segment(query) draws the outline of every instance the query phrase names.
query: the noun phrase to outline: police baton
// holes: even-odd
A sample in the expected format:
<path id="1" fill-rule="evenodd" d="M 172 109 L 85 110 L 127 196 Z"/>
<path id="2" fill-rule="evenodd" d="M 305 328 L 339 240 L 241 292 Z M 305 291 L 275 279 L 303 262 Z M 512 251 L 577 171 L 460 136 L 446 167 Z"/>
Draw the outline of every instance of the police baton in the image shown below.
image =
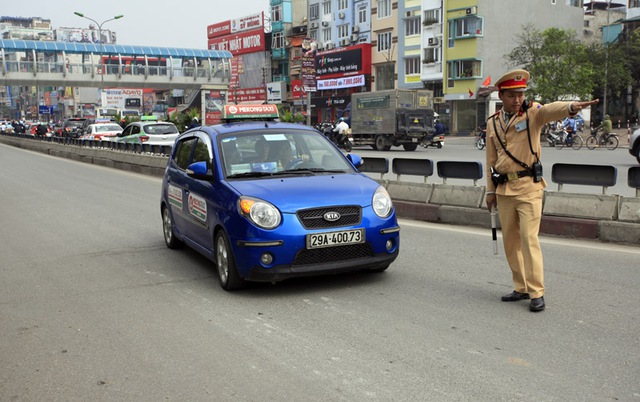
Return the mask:
<path id="1" fill-rule="evenodd" d="M 497 231 L 496 217 L 496 213 L 495 204 L 491 209 L 490 216 L 491 214 L 491 223 L 492 233 L 493 247 L 494 255 L 498 255 Z"/>

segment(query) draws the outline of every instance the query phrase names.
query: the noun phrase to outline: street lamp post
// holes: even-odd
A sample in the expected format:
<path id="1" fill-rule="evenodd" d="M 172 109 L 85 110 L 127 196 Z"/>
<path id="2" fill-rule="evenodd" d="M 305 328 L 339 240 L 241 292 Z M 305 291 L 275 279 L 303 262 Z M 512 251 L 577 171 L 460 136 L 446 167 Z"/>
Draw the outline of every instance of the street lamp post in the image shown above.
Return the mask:
<path id="1" fill-rule="evenodd" d="M 74 14 L 78 16 L 89 20 L 93 22 L 98 25 L 99 36 L 100 50 L 100 68 L 101 84 L 99 89 L 100 97 L 100 106 L 102 106 L 102 94 L 104 83 L 104 76 L 105 72 L 103 62 L 103 51 L 102 28 L 103 24 L 107 22 L 119 19 L 124 17 L 124 15 L 117 15 L 112 18 L 105 20 L 100 23 L 94 19 L 86 16 L 82 13 L 76 11 Z"/>
<path id="2" fill-rule="evenodd" d="M 607 24 L 606 37 L 604 38 L 605 54 L 604 80 L 603 108 L 601 121 L 604 121 L 604 117 L 607 113 L 607 88 L 608 74 L 609 52 L 609 47 L 610 23 L 610 12 L 611 0 L 608 0 L 607 7 Z M 603 34 L 604 36 L 604 29 Z"/>

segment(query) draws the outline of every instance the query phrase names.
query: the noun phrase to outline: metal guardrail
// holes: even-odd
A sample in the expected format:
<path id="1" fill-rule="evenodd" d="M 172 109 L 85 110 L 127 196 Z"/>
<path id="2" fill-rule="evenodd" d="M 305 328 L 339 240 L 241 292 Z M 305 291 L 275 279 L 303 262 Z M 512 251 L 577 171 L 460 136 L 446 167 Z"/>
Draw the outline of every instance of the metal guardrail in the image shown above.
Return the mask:
<path id="1" fill-rule="evenodd" d="M 477 181 L 483 177 L 483 166 L 481 162 L 464 162 L 438 161 L 437 166 L 438 176 L 442 178 L 445 185 L 447 178 L 470 179 L 474 180 L 474 185 L 477 185 Z"/>
<path id="2" fill-rule="evenodd" d="M 373 157 L 368 158 L 363 158 L 363 164 L 357 169 L 361 172 L 366 173 L 380 173 L 380 179 L 383 180 L 385 174 L 389 172 L 389 162 L 387 158 Z"/>
<path id="3" fill-rule="evenodd" d="M 569 184 L 595 186 L 602 186 L 604 195 L 607 188 L 615 185 L 617 180 L 617 168 L 612 166 L 557 163 L 552 166 L 551 181 L 558 184 L 558 191 L 562 191 L 563 184 Z M 24 134 L 6 133 L 1 135 L 32 140 L 100 149 L 164 156 L 169 156 L 172 146 L 153 145 L 140 143 L 127 143 L 107 141 L 83 140 L 65 137 L 36 137 Z M 437 165 L 437 172 L 446 184 L 446 179 L 469 179 L 474 180 L 474 184 L 483 177 L 483 166 L 481 162 L 439 161 Z M 412 175 L 423 176 L 426 183 L 429 176 L 433 176 L 433 161 L 428 159 L 416 159 L 394 158 L 392 164 L 393 173 L 397 175 L 399 181 L 402 175 Z M 359 171 L 365 173 L 381 173 L 381 180 L 389 171 L 389 159 L 380 157 L 363 158 L 364 163 L 360 166 Z M 636 197 L 640 197 L 640 166 L 628 168 L 628 186 L 636 189 Z"/>
<path id="4" fill-rule="evenodd" d="M 562 191 L 563 184 L 570 184 L 596 186 L 602 186 L 602 194 L 606 194 L 607 188 L 615 185 L 617 180 L 617 168 L 612 166 L 597 165 L 573 164 L 557 163 L 552 166 L 552 173 L 551 178 L 553 182 L 558 184 L 558 191 Z"/>
<path id="5" fill-rule="evenodd" d="M 412 159 L 394 158 L 392 162 L 392 169 L 393 173 L 397 174 L 397 180 L 401 181 L 401 174 L 424 176 L 424 182 L 427 182 L 428 177 L 432 175 L 434 171 L 433 167 L 434 165 L 432 160 L 426 159 Z"/>
<path id="6" fill-rule="evenodd" d="M 43 142 L 47 142 L 59 144 L 76 146 L 89 148 L 146 154 L 151 154 L 163 156 L 168 156 L 171 150 L 171 146 L 163 145 L 156 145 L 141 143 L 127 143 L 111 141 L 89 140 L 82 140 L 75 138 L 52 136 L 54 137 L 40 137 L 24 134 L 5 134 L 6 136 L 21 138 Z"/>
<path id="7" fill-rule="evenodd" d="M 640 197 L 640 166 L 629 167 L 627 179 L 628 185 L 628 186 L 636 189 L 636 197 Z"/>

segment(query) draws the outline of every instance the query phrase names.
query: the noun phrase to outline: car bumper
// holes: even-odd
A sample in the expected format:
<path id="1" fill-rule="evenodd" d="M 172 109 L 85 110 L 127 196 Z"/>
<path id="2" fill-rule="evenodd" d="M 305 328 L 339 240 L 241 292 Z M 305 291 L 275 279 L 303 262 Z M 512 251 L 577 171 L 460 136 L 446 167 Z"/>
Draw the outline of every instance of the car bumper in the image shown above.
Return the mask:
<path id="1" fill-rule="evenodd" d="M 319 275 L 380 268 L 386 267 L 396 259 L 399 251 L 400 241 L 400 229 L 396 224 L 371 226 L 366 228 L 366 242 L 360 243 L 319 248 L 308 248 L 305 241 L 307 232 L 302 232 L 285 236 L 282 232 L 280 237 L 268 239 L 262 238 L 259 242 L 254 239 L 235 239 L 234 244 L 237 267 L 241 277 L 251 281 L 277 281 L 288 278 L 304 276 Z M 265 265 L 262 261 L 265 254 L 271 259 L 271 263 Z"/>
<path id="2" fill-rule="evenodd" d="M 250 281 L 261 282 L 271 282 L 298 277 L 313 276 L 343 273 L 357 271 L 383 269 L 390 265 L 397 257 L 400 249 L 396 247 L 394 252 L 363 258 L 322 263 L 303 265 L 283 265 L 266 268 L 260 266 L 252 268 L 246 279 Z"/>

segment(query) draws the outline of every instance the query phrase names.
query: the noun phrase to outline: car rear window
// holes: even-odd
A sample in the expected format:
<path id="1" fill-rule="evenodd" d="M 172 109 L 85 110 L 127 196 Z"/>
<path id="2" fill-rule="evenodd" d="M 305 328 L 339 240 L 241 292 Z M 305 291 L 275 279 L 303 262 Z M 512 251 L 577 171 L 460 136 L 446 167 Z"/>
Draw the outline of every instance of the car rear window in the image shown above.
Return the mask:
<path id="1" fill-rule="evenodd" d="M 144 132 L 151 135 L 172 134 L 177 134 L 178 132 L 177 128 L 174 124 L 168 123 L 170 124 L 159 124 L 147 125 L 143 127 Z"/>
<path id="2" fill-rule="evenodd" d="M 122 129 L 119 125 L 111 124 L 101 124 L 96 126 L 96 132 L 100 133 L 101 132 L 120 131 L 122 131 Z"/>
<path id="3" fill-rule="evenodd" d="M 77 127 L 79 127 L 83 125 L 84 120 L 68 120 L 66 124 L 66 126 Z"/>

